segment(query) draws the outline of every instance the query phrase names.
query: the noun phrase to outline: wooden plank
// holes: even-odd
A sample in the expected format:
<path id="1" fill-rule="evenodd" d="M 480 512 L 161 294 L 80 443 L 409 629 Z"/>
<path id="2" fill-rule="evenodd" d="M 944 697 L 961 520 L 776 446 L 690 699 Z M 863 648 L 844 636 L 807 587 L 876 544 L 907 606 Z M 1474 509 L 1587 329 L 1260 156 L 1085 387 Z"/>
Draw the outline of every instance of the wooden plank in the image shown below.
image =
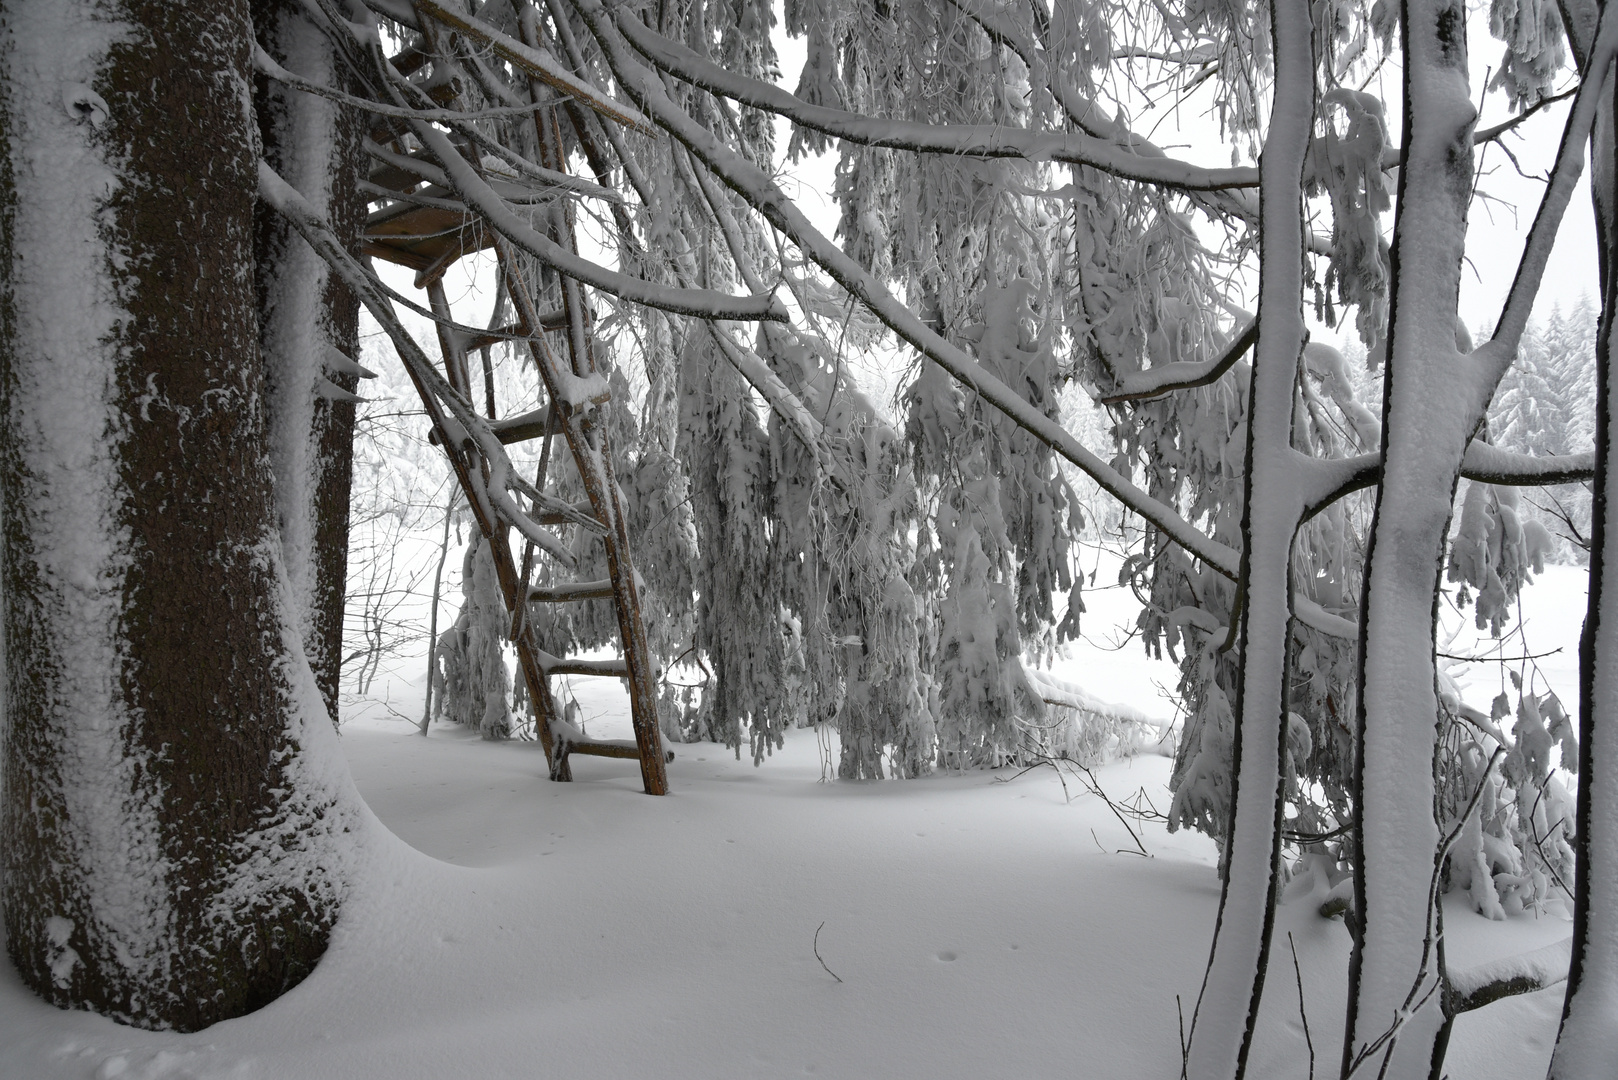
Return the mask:
<path id="1" fill-rule="evenodd" d="M 607 579 L 597 581 L 566 583 L 549 586 L 531 586 L 528 593 L 529 602 L 557 603 L 599 599 L 612 599 L 614 595 L 612 582 Z"/>
<path id="2" fill-rule="evenodd" d="M 580 740 L 561 743 L 563 754 L 577 753 L 586 755 L 633 760 L 640 760 L 641 750 L 636 743 L 625 740 Z M 672 762 L 675 756 L 674 751 L 664 750 L 664 762 Z"/>
<path id="3" fill-rule="evenodd" d="M 549 420 L 549 407 L 545 406 L 537 409 L 500 420 L 491 421 L 489 426 L 499 441 L 507 445 L 542 437 Z M 437 431 L 429 431 L 429 441 L 436 446 L 438 442 Z M 584 512 L 589 513 L 587 507 Z"/>
<path id="4" fill-rule="evenodd" d="M 375 211 L 368 217 L 363 236 L 363 249 L 366 254 L 412 268 L 421 273 L 429 273 L 446 266 L 460 257 L 491 246 L 494 239 L 477 216 L 465 211 L 403 203 L 395 203 Z"/>
<path id="5" fill-rule="evenodd" d="M 546 676 L 564 675 L 629 678 L 629 669 L 627 662 L 623 659 L 603 660 L 589 660 L 562 658 L 537 650 L 536 659 Z"/>

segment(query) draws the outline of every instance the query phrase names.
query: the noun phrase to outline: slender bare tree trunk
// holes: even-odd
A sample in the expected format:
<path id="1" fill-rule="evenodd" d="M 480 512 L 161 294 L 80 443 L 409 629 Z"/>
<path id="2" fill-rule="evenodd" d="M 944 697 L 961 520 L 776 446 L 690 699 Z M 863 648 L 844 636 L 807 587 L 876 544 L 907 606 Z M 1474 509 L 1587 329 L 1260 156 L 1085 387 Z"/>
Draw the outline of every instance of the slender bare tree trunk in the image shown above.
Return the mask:
<path id="1" fill-rule="evenodd" d="M 447 558 L 448 544 L 454 509 L 459 495 L 459 488 L 452 485 L 444 520 L 444 532 L 441 542 L 439 558 L 435 569 L 429 626 L 429 643 L 427 657 L 427 684 L 424 699 L 424 710 L 420 728 L 421 734 L 426 735 L 431 721 L 433 702 L 433 687 L 437 674 L 438 620 L 443 570 Z"/>
<path id="2" fill-rule="evenodd" d="M 1618 569 L 1618 463 L 1613 454 L 1614 419 L 1618 412 L 1618 382 L 1614 370 L 1613 320 L 1618 313 L 1618 150 L 1613 119 L 1618 112 L 1618 79 L 1604 97 L 1590 145 L 1592 194 L 1597 222 L 1603 305 L 1597 340 L 1595 475 L 1588 610 L 1580 647 L 1580 723 L 1573 942 L 1561 1026 L 1549 1073 L 1552 1080 L 1594 1080 L 1610 1074 L 1618 1055 L 1618 589 L 1605 572 L 1609 559 Z M 1575 54 L 1583 67 L 1594 36 L 1597 5 L 1591 1 L 1564 4 L 1563 16 Z"/>
<path id="3" fill-rule="evenodd" d="M 1472 180 L 1471 138 L 1475 113 L 1469 94 L 1464 5 L 1457 0 L 1406 0 L 1401 28 L 1405 70 L 1404 148 L 1394 240 L 1382 452 L 1384 464 L 1367 552 L 1361 629 L 1358 728 L 1360 746 L 1353 781 L 1357 820 L 1355 901 L 1361 932 L 1352 955 L 1343 1071 L 1374 1077 L 1391 1057 L 1390 1077 L 1426 1075 L 1443 1022 L 1435 860 L 1440 858 L 1433 775 L 1439 717 L 1434 660 L 1436 603 L 1454 491 L 1462 457 L 1488 397 L 1479 386 L 1464 392 L 1477 377 L 1456 342 L 1455 316 Z"/>
<path id="4" fill-rule="evenodd" d="M 1273 925 L 1282 818 L 1282 759 L 1287 719 L 1285 674 L 1289 623 L 1291 549 L 1304 508 L 1304 470 L 1311 464 L 1291 446 L 1295 382 L 1306 333 L 1302 307 L 1304 257 L 1303 170 L 1314 118 L 1314 69 L 1308 0 L 1272 0 L 1270 7 L 1275 61 L 1274 105 L 1261 161 L 1261 274 L 1258 331 L 1251 382 L 1245 466 L 1242 536 L 1240 635 L 1242 661 L 1236 708 L 1238 720 L 1233 746 L 1232 814 L 1220 908 L 1208 969 L 1191 1026 L 1187 1075 L 1198 1080 L 1243 1075 L 1262 993 Z"/>
<path id="5" fill-rule="evenodd" d="M 261 205 L 258 210 L 256 249 L 261 343 L 267 375 L 266 390 L 278 519 L 300 635 L 329 712 L 336 722 L 342 653 L 355 404 L 351 396 L 357 385 L 358 300 L 275 212 Z M 357 185 L 364 172 L 361 122 L 325 98 L 287 89 L 260 76 L 254 97 L 266 161 L 320 211 L 356 255 L 366 207 Z M 303 76 L 328 85 L 343 85 L 343 72 L 329 41 L 295 0 L 253 0 L 256 39 L 277 62 Z"/>
<path id="6" fill-rule="evenodd" d="M 260 1007 L 306 976 L 323 952 L 347 879 L 357 805 L 297 633 L 276 523 L 253 280 L 256 171 L 250 75 L 252 36 L 247 0 L 8 0 L 0 11 L 0 219 L 0 503 L 4 508 L 4 791 L 0 813 L 7 948 L 24 981 L 55 1005 L 88 1008 L 140 1026 L 192 1030 Z"/>

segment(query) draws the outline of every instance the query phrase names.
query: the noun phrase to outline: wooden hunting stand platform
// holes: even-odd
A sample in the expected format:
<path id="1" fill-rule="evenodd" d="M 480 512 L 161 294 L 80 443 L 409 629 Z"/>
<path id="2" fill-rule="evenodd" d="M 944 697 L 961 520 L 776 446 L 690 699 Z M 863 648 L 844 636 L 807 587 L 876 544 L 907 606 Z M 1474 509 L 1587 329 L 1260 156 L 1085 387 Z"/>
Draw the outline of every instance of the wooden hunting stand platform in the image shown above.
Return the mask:
<path id="1" fill-rule="evenodd" d="M 391 200 L 368 216 L 363 253 L 416 270 L 415 287 L 425 289 L 435 317 L 446 378 L 467 403 L 475 402 L 467 354 L 497 341 L 521 340 L 531 352 L 548 399 L 541 409 L 502 419 L 495 416 L 493 380 L 484 372 L 488 420 L 501 443 L 544 439 L 534 489 L 544 492 L 553 439 L 559 435 L 567 442 L 589 502 L 537 516 L 541 525 L 574 524 L 596 536 L 605 548 L 607 579 L 532 586 L 536 545 L 526 541 L 520 562 L 513 554 L 508 527 L 495 519 L 480 494 L 494 464 L 471 442 L 439 428 L 433 436 L 447 454 L 491 553 L 510 619 L 509 636 L 516 650 L 553 780 L 571 780 L 570 756 L 578 754 L 638 760 L 646 793 L 667 793 L 666 761 L 656 713 L 656 671 L 647 645 L 621 492 L 613 477 L 602 408 L 609 399 L 608 382 L 596 365 L 591 311 L 579 282 L 558 274 L 560 306 L 542 313 L 535 305 L 536 289 L 516 252 L 450 191 L 423 181 L 400 165 L 379 161 L 368 177 L 374 200 Z M 623 659 L 604 661 L 560 658 L 540 649 L 529 618 L 532 605 L 611 599 L 615 605 Z M 454 330 L 442 275 L 461 258 L 493 247 L 507 293 L 516 311 L 516 323 L 480 337 Z M 554 675 L 609 676 L 627 680 L 635 741 L 587 740 L 563 720 L 548 680 Z M 531 86 L 542 165 L 558 173 L 566 171 L 554 107 L 540 107 L 539 78 Z M 577 251 L 571 202 L 559 196 L 547 208 L 549 238 L 572 254 Z"/>

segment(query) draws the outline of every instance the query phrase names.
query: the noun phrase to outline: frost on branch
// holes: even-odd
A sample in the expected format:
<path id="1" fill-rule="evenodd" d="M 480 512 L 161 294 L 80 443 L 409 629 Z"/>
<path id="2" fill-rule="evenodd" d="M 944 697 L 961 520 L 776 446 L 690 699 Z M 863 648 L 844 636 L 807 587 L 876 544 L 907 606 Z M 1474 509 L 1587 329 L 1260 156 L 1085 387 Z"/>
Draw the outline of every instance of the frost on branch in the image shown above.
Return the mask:
<path id="1" fill-rule="evenodd" d="M 1520 110 L 1532 106 L 1551 92 L 1556 77 L 1567 63 L 1566 46 L 1560 12 L 1554 0 L 1490 0 L 1490 34 L 1507 45 L 1498 69 L 1488 88 L 1504 92 L 1513 108 Z"/>
<path id="2" fill-rule="evenodd" d="M 435 706 L 439 716 L 479 732 L 485 740 L 498 740 L 510 737 L 513 727 L 509 704 L 510 676 L 501 649 L 510 623 L 487 543 L 476 536 L 465 552 L 462 574 L 463 605 L 454 624 L 441 635 L 436 652 L 437 660 Z"/>
<path id="3" fill-rule="evenodd" d="M 1360 338 L 1369 347 L 1381 337 L 1387 318 L 1388 246 L 1382 235 L 1382 215 L 1392 208 L 1393 182 L 1381 165 L 1389 140 L 1383 104 L 1376 96 L 1339 86 L 1322 95 L 1321 106 L 1325 119 L 1322 132 L 1311 144 L 1311 162 L 1314 185 L 1329 195 L 1332 212 L 1331 255 L 1323 290 L 1316 294 L 1316 314 L 1330 325 L 1337 324 L 1338 306 L 1355 309 L 1355 325 Z"/>
<path id="4" fill-rule="evenodd" d="M 1531 582 L 1533 573 L 1543 573 L 1545 557 L 1555 542 L 1540 521 L 1523 518 L 1520 512 L 1521 499 L 1516 489 L 1475 483 L 1469 484 L 1463 502 L 1459 527 L 1452 539 L 1448 579 L 1460 584 L 1456 602 L 1462 606 L 1475 599 L 1476 623 L 1479 629 L 1488 628 L 1496 638 L 1514 613 L 1512 606 L 1523 586 Z"/>

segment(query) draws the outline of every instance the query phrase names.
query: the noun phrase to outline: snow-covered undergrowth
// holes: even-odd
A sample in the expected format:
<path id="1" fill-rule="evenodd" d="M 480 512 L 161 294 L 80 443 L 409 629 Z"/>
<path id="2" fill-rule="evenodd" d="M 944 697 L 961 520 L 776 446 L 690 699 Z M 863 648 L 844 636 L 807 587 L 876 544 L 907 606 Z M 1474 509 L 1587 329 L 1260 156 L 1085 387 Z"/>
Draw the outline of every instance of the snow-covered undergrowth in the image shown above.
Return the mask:
<path id="1" fill-rule="evenodd" d="M 130 1030 L 89 1014 L 59 1012 L 31 997 L 7 965 L 0 972 L 0 1077 L 441 1080 L 454 1077 L 1025 1077 L 1164 1078 L 1179 1074 L 1177 999 L 1195 1001 L 1218 897 L 1213 845 L 1198 835 L 1132 821 L 1151 858 L 1129 853 L 1131 837 L 1101 799 L 1051 770 L 952 773 L 909 781 L 823 783 L 822 749 L 812 731 L 796 731 L 760 769 L 713 744 L 678 745 L 667 799 L 644 797 L 630 763 L 575 759 L 575 784 L 550 784 L 534 743 L 491 743 L 456 725 L 436 725 L 427 739 L 378 706 L 355 709 L 342 734 L 347 760 L 372 811 L 360 880 L 316 974 L 264 1011 L 187 1036 Z M 1253 1076 L 1306 1078 L 1308 1058 L 1289 943 L 1295 943 L 1318 1076 L 1335 1071 L 1349 941 L 1343 924 L 1317 915 L 1325 886 L 1300 876 L 1282 904 Z M 1482 1080 L 1543 1074 L 1561 1004 L 1561 986 L 1464 1016 L 1451 1044 L 1448 1074 Z M 1458 968 L 1561 941 L 1569 929 L 1559 912 L 1489 922 L 1456 896 L 1445 906 L 1450 964 Z M 1538 663 L 1568 702 L 1582 575 L 1554 567 L 1524 595 L 1532 651 L 1564 648 Z M 1154 673 L 1133 644 L 1118 652 L 1080 648 L 1056 676 L 1165 720 L 1170 710 L 1149 685 Z M 1094 775 L 1115 801 L 1141 792 L 1163 809 L 1170 760 L 1147 752 L 1102 766 Z M 629 730 L 617 684 L 578 684 L 578 697 L 591 735 L 618 738 Z M 1112 593 L 1091 593 L 1090 636 L 1104 643 Z M 419 684 L 377 687 L 408 713 L 419 707 Z M 1467 693 L 1486 707 L 1496 688 L 1479 668 Z"/>

